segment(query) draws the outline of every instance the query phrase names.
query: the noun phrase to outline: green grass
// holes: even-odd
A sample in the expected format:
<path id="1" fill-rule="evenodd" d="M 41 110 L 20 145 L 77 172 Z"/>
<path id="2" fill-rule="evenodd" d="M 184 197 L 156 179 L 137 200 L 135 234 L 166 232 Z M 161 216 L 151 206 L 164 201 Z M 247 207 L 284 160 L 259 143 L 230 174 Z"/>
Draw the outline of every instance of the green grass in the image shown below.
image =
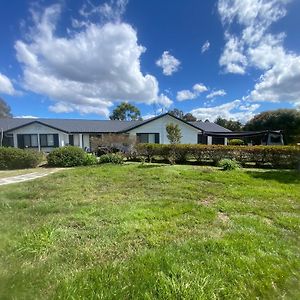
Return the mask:
<path id="1" fill-rule="evenodd" d="M 0 299 L 300 299 L 300 240 L 300 175 L 292 171 L 275 171 L 241 170 L 226 172 L 213 168 L 183 166 L 126 164 L 122 166 L 109 165 L 77 168 L 57 173 L 34 181 L 0 187 L 0 224 L 1 228 L 0 245 Z"/>

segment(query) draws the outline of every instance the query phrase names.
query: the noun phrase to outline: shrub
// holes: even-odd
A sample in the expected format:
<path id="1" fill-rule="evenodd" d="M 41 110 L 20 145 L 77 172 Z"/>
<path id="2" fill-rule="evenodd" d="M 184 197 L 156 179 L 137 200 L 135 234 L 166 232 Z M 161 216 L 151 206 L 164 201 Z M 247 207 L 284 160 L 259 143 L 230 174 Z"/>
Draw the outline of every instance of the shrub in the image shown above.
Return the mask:
<path id="1" fill-rule="evenodd" d="M 227 171 L 231 170 L 235 170 L 240 168 L 240 167 L 239 163 L 235 160 L 227 159 L 223 159 L 219 161 L 218 166 L 222 168 L 222 169 Z"/>
<path id="2" fill-rule="evenodd" d="M 48 165 L 52 167 L 69 167 L 80 166 L 84 165 L 87 161 L 87 155 L 84 151 L 84 150 L 75 146 L 64 146 L 66 147 L 58 148 L 54 149 L 47 157 Z"/>
<path id="3" fill-rule="evenodd" d="M 101 164 L 106 163 L 119 164 L 123 164 L 124 160 L 123 161 L 123 156 L 119 154 L 109 153 L 111 154 L 105 154 L 101 156 L 100 155 L 99 162 Z"/>
<path id="4" fill-rule="evenodd" d="M 92 165 L 96 165 L 98 162 L 97 157 L 93 154 L 89 153 L 85 153 L 84 165 L 87 166 Z"/>
<path id="5" fill-rule="evenodd" d="M 230 141 L 229 139 L 228 145 L 236 145 L 238 146 L 245 145 L 245 142 L 241 139 L 231 139 Z"/>
<path id="6" fill-rule="evenodd" d="M 40 152 L 35 151 L 26 149 L 26 150 L 16 148 L 8 147 L 0 147 L 0 169 L 4 170 L 13 169 L 35 168 L 36 167 L 42 162 L 44 158 L 44 154 Z"/>
<path id="7" fill-rule="evenodd" d="M 216 164 L 222 159 L 226 158 L 229 159 L 234 159 L 242 165 L 249 163 L 254 163 L 258 166 L 269 166 L 277 168 L 294 168 L 300 164 L 300 147 L 296 146 L 236 146 L 214 145 L 186 145 L 182 144 L 176 145 L 148 144 L 138 144 L 136 147 L 137 156 L 142 157 L 140 156 L 146 157 L 150 162 L 153 157 L 159 157 L 172 162 L 179 161 L 183 162 L 188 159 L 195 159 L 199 164 L 208 162 Z"/>

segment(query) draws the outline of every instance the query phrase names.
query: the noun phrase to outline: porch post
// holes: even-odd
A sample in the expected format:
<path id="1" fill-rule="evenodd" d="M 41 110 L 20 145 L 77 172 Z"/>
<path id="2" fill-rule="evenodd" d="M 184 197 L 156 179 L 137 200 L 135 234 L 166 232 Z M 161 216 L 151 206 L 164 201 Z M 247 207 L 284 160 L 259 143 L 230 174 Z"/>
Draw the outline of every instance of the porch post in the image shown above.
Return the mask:
<path id="1" fill-rule="evenodd" d="M 41 151 L 40 140 L 40 135 L 38 132 L 38 151 L 40 152 Z"/>
<path id="2" fill-rule="evenodd" d="M 83 148 L 83 135 L 81 134 L 79 134 L 79 144 L 80 148 Z"/>

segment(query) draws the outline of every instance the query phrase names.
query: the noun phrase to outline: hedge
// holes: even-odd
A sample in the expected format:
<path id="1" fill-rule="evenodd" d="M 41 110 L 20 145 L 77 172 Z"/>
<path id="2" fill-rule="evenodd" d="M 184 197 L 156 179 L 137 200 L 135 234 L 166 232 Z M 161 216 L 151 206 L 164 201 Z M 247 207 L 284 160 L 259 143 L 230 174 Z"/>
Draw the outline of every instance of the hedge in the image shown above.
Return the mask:
<path id="1" fill-rule="evenodd" d="M 97 159 L 94 155 L 86 153 L 84 150 L 78 147 L 74 146 L 67 146 L 55 149 L 47 156 L 48 166 L 55 167 L 71 167 L 87 165 L 92 165 L 97 163 Z"/>
<path id="2" fill-rule="evenodd" d="M 44 155 L 41 153 L 34 150 L 22 149 L 10 147 L 0 147 L 0 169 L 2 170 L 17 169 L 34 168 L 38 166 L 44 159 Z"/>
<path id="3" fill-rule="evenodd" d="M 188 160 L 195 160 L 200 164 L 206 162 L 210 162 L 217 164 L 222 159 L 234 159 L 242 165 L 250 163 L 255 163 L 258 167 L 266 165 L 276 168 L 292 168 L 299 167 L 300 161 L 300 146 L 236 146 L 214 145 L 202 145 L 180 144 L 174 145 L 152 144 L 138 144 L 136 147 L 137 155 L 146 158 L 150 161 L 155 157 L 159 157 L 172 162 L 184 162 Z"/>

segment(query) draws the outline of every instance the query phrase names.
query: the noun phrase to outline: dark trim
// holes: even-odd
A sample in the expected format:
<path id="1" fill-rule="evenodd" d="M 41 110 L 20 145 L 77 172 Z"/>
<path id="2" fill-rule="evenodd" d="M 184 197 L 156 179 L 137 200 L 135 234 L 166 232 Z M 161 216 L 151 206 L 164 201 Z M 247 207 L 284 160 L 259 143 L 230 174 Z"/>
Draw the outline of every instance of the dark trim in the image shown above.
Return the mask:
<path id="1" fill-rule="evenodd" d="M 150 134 L 154 135 L 155 140 L 155 144 L 160 144 L 160 133 L 154 132 L 142 132 L 140 133 L 136 133 L 136 137 L 140 137 L 138 136 L 142 134 L 146 135 L 150 135 Z M 148 137 L 149 139 L 149 136 Z M 148 141 L 149 143 L 149 140 Z"/>
<path id="2" fill-rule="evenodd" d="M 173 117 L 173 118 L 186 124 L 198 130 L 198 131 L 202 131 L 201 129 L 186 121 L 173 115 L 169 113 L 166 113 L 162 114 L 153 118 L 147 120 L 135 126 L 127 128 L 121 131 L 118 132 L 121 133 L 122 133 L 130 131 L 139 127 L 147 124 L 158 119 L 168 115 L 169 116 Z"/>
<path id="3" fill-rule="evenodd" d="M 207 132 L 209 131 L 204 132 L 204 134 L 209 136 L 233 138 L 242 137 L 251 137 L 264 135 L 273 134 L 277 134 L 279 135 L 283 133 L 281 130 L 275 131 L 276 130 L 270 131 L 271 130 L 266 130 L 264 131 L 253 131 L 235 132 Z"/>
<path id="4" fill-rule="evenodd" d="M 22 128 L 33 124 L 36 123 L 43 125 L 48 127 L 65 133 L 69 133 L 69 132 L 58 128 L 47 124 L 37 120 L 33 121 L 13 128 L 11 128 L 8 130 L 4 132 L 8 132 L 16 130 L 20 128 Z"/>

